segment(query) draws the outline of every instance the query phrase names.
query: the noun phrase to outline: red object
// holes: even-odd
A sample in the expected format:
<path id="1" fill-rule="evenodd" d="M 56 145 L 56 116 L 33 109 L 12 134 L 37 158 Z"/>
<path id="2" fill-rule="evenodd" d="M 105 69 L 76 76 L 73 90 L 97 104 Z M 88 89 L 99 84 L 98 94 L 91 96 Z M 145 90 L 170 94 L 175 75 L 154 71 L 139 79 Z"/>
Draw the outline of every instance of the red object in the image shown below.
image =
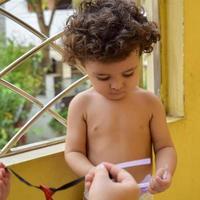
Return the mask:
<path id="1" fill-rule="evenodd" d="M 53 197 L 54 192 L 48 187 L 43 185 L 40 185 L 40 189 L 44 192 L 46 199 L 47 200 L 53 200 L 52 195 Z"/>

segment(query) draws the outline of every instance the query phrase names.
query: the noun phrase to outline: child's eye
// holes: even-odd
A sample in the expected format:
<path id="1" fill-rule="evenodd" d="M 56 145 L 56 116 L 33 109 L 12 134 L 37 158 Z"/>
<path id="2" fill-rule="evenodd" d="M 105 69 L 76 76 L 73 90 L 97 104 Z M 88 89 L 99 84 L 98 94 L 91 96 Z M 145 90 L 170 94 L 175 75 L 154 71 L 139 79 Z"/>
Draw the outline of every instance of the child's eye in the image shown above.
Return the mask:
<path id="1" fill-rule="evenodd" d="M 106 81 L 110 79 L 111 78 L 107 76 L 105 77 L 97 77 L 98 80 L 102 81 Z"/>
<path id="2" fill-rule="evenodd" d="M 124 77 L 130 77 L 134 75 L 134 72 L 130 72 L 132 73 L 123 74 Z"/>

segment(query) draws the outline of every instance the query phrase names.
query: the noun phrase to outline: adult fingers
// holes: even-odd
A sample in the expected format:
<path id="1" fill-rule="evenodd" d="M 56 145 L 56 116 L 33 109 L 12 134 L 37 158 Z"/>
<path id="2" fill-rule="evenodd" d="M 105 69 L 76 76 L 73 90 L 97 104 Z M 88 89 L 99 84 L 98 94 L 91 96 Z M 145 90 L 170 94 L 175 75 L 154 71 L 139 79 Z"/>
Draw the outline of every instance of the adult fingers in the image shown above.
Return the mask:
<path id="1" fill-rule="evenodd" d="M 110 163 L 104 163 L 105 166 L 109 172 L 113 179 L 114 178 L 117 182 L 121 182 L 125 183 L 127 182 L 136 183 L 134 179 L 131 174 L 130 174 L 126 171 L 118 167 L 117 166 Z"/>
<path id="2" fill-rule="evenodd" d="M 108 178 L 109 178 L 109 174 L 107 169 L 103 163 L 99 165 L 98 165 L 95 170 L 95 173 L 94 178 L 102 178 L 103 179 L 107 177 Z"/>

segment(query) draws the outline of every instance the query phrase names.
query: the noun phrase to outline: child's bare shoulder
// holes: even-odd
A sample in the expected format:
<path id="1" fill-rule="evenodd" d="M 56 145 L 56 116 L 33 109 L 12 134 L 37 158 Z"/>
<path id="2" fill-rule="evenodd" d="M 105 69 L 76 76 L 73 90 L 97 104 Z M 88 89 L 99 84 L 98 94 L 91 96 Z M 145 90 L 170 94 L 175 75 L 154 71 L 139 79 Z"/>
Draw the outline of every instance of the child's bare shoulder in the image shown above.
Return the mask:
<path id="1" fill-rule="evenodd" d="M 141 88 L 138 88 L 136 92 L 136 94 L 137 94 L 139 98 L 143 99 L 145 102 L 146 103 L 149 105 L 154 106 L 152 107 L 156 106 L 156 105 L 161 103 L 161 102 L 160 98 L 153 93 L 149 91 L 145 90 Z"/>
<path id="2" fill-rule="evenodd" d="M 69 106 L 72 107 L 77 106 L 82 108 L 89 104 L 91 100 L 91 98 L 94 92 L 92 88 L 88 89 L 84 91 L 77 94 L 71 101 Z"/>

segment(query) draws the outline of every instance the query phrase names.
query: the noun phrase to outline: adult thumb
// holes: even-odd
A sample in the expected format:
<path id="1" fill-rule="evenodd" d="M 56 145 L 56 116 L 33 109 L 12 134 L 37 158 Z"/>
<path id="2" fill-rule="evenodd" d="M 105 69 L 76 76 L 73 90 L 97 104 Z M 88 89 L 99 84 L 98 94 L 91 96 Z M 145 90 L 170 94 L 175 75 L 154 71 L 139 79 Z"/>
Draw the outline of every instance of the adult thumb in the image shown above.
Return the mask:
<path id="1" fill-rule="evenodd" d="M 97 166 L 95 172 L 95 178 L 102 179 L 106 180 L 104 179 L 109 178 L 109 174 L 105 166 L 103 165 L 105 164 L 101 164 Z"/>

